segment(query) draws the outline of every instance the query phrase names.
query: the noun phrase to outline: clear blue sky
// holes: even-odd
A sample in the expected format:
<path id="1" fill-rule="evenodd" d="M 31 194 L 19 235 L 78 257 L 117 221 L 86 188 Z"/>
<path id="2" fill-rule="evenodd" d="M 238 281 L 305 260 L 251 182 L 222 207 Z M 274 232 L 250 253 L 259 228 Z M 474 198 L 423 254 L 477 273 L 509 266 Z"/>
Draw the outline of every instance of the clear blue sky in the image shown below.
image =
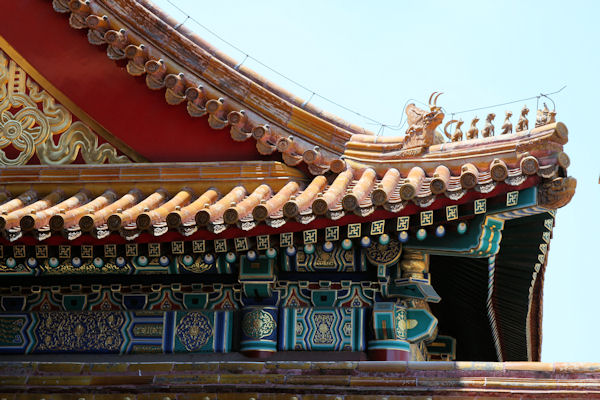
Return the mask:
<path id="1" fill-rule="evenodd" d="M 383 123 L 395 126 L 400 120 L 405 102 L 410 98 L 425 102 L 432 91 L 446 92 L 437 103 L 450 112 L 506 102 L 556 90 L 567 84 L 565 91 L 553 97 L 557 108 L 557 119 L 566 123 L 570 136 L 565 152 L 572 158 L 568 174 L 578 179 L 577 193 L 569 205 L 559 210 L 550 248 L 544 291 L 543 361 L 600 361 L 600 348 L 592 339 L 600 327 L 598 316 L 600 273 L 597 232 L 600 222 L 596 206 L 600 199 L 600 153 L 597 123 L 600 62 L 599 1 L 378 1 L 234 1 L 213 5 L 195 0 L 171 0 L 195 19 L 248 54 L 321 95 Z M 299 96 L 307 99 L 311 94 L 262 67 L 252 60 L 246 60 L 246 65 Z M 189 20 L 184 24 L 218 48 L 241 61 L 245 56 Z M 312 103 L 374 131 L 379 127 L 315 96 Z M 494 111 L 499 125 L 507 108 L 517 117 L 523 103 L 479 112 L 479 117 Z M 181 22 L 186 17 L 165 0 L 153 1 Z M 527 103 L 534 117 L 536 102 L 532 100 Z M 460 115 L 468 123 L 474 114 Z M 385 135 L 401 134 L 387 129 Z"/>

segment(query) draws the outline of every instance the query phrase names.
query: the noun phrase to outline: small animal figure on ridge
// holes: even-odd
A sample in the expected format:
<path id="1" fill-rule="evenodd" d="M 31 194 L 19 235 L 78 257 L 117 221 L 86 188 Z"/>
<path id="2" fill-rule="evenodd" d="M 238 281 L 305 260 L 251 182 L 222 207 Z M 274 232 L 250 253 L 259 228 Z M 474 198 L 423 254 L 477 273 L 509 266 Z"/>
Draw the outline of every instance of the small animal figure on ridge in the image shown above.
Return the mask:
<path id="1" fill-rule="evenodd" d="M 483 137 L 487 137 L 494 136 L 494 132 L 495 130 L 494 126 L 492 122 L 495 118 L 495 113 L 491 113 L 487 115 L 485 125 L 481 132 Z"/>
<path id="2" fill-rule="evenodd" d="M 460 120 L 450 120 L 445 124 L 444 128 L 444 132 L 447 138 L 451 140 L 453 142 L 461 141 L 463 138 L 463 133 L 461 129 L 462 124 L 463 125 L 464 121 Z M 447 129 L 452 123 L 456 123 L 455 131 L 452 135 L 449 133 Z"/>
<path id="3" fill-rule="evenodd" d="M 537 110 L 535 127 L 539 127 L 540 126 L 545 125 L 549 122 L 547 122 L 549 115 L 549 110 L 546 103 L 544 101 L 543 106 L 543 110 Z"/>
<path id="4" fill-rule="evenodd" d="M 516 132 L 522 132 L 520 131 L 528 130 L 528 121 L 527 116 L 529 112 L 529 110 L 526 105 L 525 105 L 521 111 L 521 114 L 518 122 L 517 123 Z"/>
<path id="5" fill-rule="evenodd" d="M 501 134 L 511 134 L 513 129 L 513 126 L 511 122 L 510 121 L 511 115 L 512 117 L 512 112 L 510 111 L 506 111 L 505 114 L 506 115 L 505 120 L 502 126 L 502 130 Z"/>
<path id="6" fill-rule="evenodd" d="M 544 109 L 542 110 L 538 110 L 537 112 L 536 127 L 553 123 L 557 122 L 556 121 L 555 116 L 556 118 L 556 111 L 554 110 L 550 111 L 548 108 L 546 103 L 545 102 L 543 103 Z"/>
<path id="7" fill-rule="evenodd" d="M 554 110 L 549 112 L 546 124 L 547 123 L 548 124 L 555 123 L 556 121 L 556 111 Z"/>
<path id="8" fill-rule="evenodd" d="M 478 137 L 479 130 L 478 129 L 476 126 L 476 125 L 479 120 L 479 118 L 478 117 L 474 117 L 469 128 L 467 132 L 467 139 L 474 139 Z"/>

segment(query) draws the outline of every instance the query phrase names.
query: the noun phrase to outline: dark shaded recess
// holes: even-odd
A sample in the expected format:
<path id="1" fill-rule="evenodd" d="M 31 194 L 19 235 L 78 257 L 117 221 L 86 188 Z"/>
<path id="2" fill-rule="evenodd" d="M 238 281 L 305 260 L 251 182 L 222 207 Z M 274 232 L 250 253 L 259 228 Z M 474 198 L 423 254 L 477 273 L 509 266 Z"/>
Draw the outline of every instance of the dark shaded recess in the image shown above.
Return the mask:
<path id="1" fill-rule="evenodd" d="M 114 284 L 130 285 L 135 284 L 144 284 L 142 285 L 181 283 L 181 284 L 212 283 L 232 284 L 238 282 L 238 272 L 231 274 L 174 274 L 154 273 L 132 275 L 120 274 L 59 275 L 23 276 L 16 276 L 8 278 L 4 281 L 4 286 L 23 286 L 28 287 L 33 285 L 44 286 L 78 284 L 86 285 L 97 284 L 109 285 Z M 303 281 L 309 280 L 314 281 L 323 280 L 337 282 L 344 280 L 349 280 L 357 282 L 366 281 L 376 281 L 376 272 L 373 267 L 368 272 L 348 273 L 296 273 L 282 272 L 278 274 L 278 280 Z"/>
<path id="2" fill-rule="evenodd" d="M 540 263 L 538 256 L 541 252 L 539 247 L 543 242 L 542 234 L 548 230 L 544 225 L 544 220 L 552 217 L 548 213 L 536 215 L 505 222 L 500 250 L 496 258 L 495 289 L 493 298 L 504 360 L 509 361 L 527 360 L 527 336 L 526 327 L 529 299 L 529 291 L 536 263 Z M 536 332 L 531 332 L 535 335 L 540 335 Z"/>
<path id="3" fill-rule="evenodd" d="M 457 341 L 457 360 L 482 361 L 497 361 L 496 352 L 490 327 L 486 307 L 488 278 L 488 258 L 481 259 L 461 257 L 432 256 L 430 263 L 431 280 L 433 286 L 443 300 L 437 304 L 430 304 L 433 313 L 438 319 L 439 334 L 453 336 Z"/>
<path id="4" fill-rule="evenodd" d="M 368 266 L 368 270 L 364 272 L 346 272 L 342 273 L 336 272 L 293 272 L 279 271 L 276 278 L 280 281 L 312 281 L 310 282 L 325 281 L 338 282 L 343 281 L 364 282 L 366 281 L 377 282 L 376 267 L 370 264 Z"/>
<path id="5" fill-rule="evenodd" d="M 80 284 L 84 285 L 99 284 L 105 285 L 116 284 L 128 285 L 137 284 L 147 285 L 154 284 L 163 284 L 180 283 L 184 284 L 207 283 L 221 283 L 225 284 L 238 282 L 237 274 L 181 274 L 177 275 L 159 274 L 141 274 L 135 275 L 113 274 L 92 274 L 88 275 L 53 275 L 31 276 L 19 276 L 11 277 L 4 282 L 4 286 L 30 286 L 34 285 L 43 286 L 61 285 Z"/>
<path id="6" fill-rule="evenodd" d="M 487 311 L 488 258 L 479 259 L 460 257 L 432 256 L 430 268 L 432 284 L 443 300 L 438 304 L 431 304 L 431 309 L 439 321 L 439 334 L 452 336 L 457 339 L 457 360 L 484 361 L 498 361 Z M 543 221 L 551 217 L 548 213 L 506 221 L 502 234 L 502 241 L 495 265 L 493 304 L 504 361 L 527 361 L 527 317 L 529 301 L 529 289 L 540 251 L 539 247 L 543 242 L 542 234 L 547 231 Z M 541 313 L 541 305 L 533 310 L 537 313 Z M 533 315 L 533 321 L 537 320 L 541 315 Z M 531 332 L 535 336 L 539 332 Z M 534 348 L 534 358 L 537 353 Z"/>

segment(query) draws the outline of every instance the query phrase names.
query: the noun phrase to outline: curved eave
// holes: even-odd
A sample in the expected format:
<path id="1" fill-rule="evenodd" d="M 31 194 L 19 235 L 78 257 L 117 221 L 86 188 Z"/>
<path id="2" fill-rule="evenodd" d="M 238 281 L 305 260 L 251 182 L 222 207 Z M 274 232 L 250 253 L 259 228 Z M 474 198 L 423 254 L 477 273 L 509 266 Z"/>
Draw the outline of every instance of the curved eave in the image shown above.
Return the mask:
<path id="1" fill-rule="evenodd" d="M 95 45 L 107 45 L 108 58 L 127 61 L 127 71 L 133 76 L 144 76 L 148 87 L 152 89 L 165 89 L 165 100 L 170 104 L 187 103 L 188 113 L 195 117 L 208 116 L 208 122 L 213 129 L 222 129 L 228 127 L 234 140 L 243 141 L 254 136 L 257 140 L 258 151 L 262 154 L 269 154 L 277 150 L 281 152 L 286 163 L 293 165 L 305 161 L 313 173 L 323 173 L 331 168 L 338 171 L 344 169 L 340 164 L 331 166 L 343 152 L 345 144 L 354 133 L 369 133 L 312 107 L 245 68 L 237 68 L 234 62 L 216 51 L 194 35 L 179 27 L 176 31 L 174 21 L 147 3 L 124 0 L 110 1 L 95 0 L 90 2 L 54 0 L 53 5 L 56 11 L 70 14 L 69 21 L 71 27 L 78 29 L 88 29 L 88 40 Z"/>
<path id="2" fill-rule="evenodd" d="M 516 360 L 539 361 L 541 353 L 542 332 L 541 327 L 543 281 L 550 239 L 553 226 L 553 212 L 550 212 L 506 221 L 500 250 L 495 259 L 490 297 L 488 301 L 488 310 L 493 318 L 492 328 L 498 355 L 501 360 Z"/>
<path id="3" fill-rule="evenodd" d="M 504 181 L 494 181 L 489 174 L 480 175 L 472 188 L 461 188 L 460 177 L 450 177 L 447 190 L 442 193 L 432 193 L 429 178 L 417 182 L 399 179 L 391 182 L 378 178 L 373 170 L 366 172 L 357 181 L 349 170 L 328 178 L 322 175 L 307 179 L 300 171 L 275 162 L 224 162 L 220 163 L 134 164 L 82 166 L 29 166 L 6 168 L 0 171 L 1 198 L 0 209 L 0 229 L 12 242 L 30 234 L 41 241 L 53 232 L 74 239 L 87 232 L 101 239 L 116 230 L 130 240 L 147 231 L 156 236 L 162 236 L 169 230 L 188 236 L 207 231 L 215 235 L 248 235 L 248 231 L 258 228 L 274 233 L 280 230 L 302 230 L 314 225 L 339 225 L 383 219 L 456 205 L 471 203 L 477 199 L 496 197 L 537 185 L 543 177 L 526 175 L 518 170 L 511 170 Z M 82 219 L 94 218 L 95 229 L 87 230 L 82 227 Z M 51 228 L 51 218 L 64 219 L 63 225 Z M 121 220 L 118 226 L 107 226 L 112 215 Z M 177 214 L 175 223 L 169 222 L 168 215 Z M 151 221 L 146 218 L 138 216 L 149 213 Z M 387 185 L 389 193 L 381 197 Z M 36 226 L 28 225 L 33 219 Z M 404 197 L 409 191 L 412 197 Z"/>
<path id="4" fill-rule="evenodd" d="M 469 160 L 481 171 L 487 170 L 491 161 L 499 158 L 509 169 L 518 167 L 524 157 L 533 156 L 537 158 L 540 166 L 569 163 L 561 149 L 568 139 L 567 127 L 561 123 L 552 123 L 513 134 L 439 144 L 421 148 L 407 148 L 403 138 L 378 138 L 370 134 L 365 135 L 362 129 L 315 109 L 252 72 L 243 68 L 174 21 L 146 0 L 81 1 L 53 0 L 54 10 L 70 14 L 69 23 L 75 29 L 87 29 L 89 42 L 95 45 L 105 45 L 108 58 L 126 61 L 126 71 L 132 75 L 145 77 L 146 85 L 151 89 L 164 89 L 166 103 L 173 105 L 185 103 L 189 114 L 193 117 L 207 116 L 208 124 L 214 129 L 229 129 L 232 139 L 241 142 L 254 138 L 259 154 L 268 155 L 278 151 L 286 164 L 294 166 L 304 162 L 314 176 L 330 171 L 338 173 L 350 167 L 359 171 L 369 167 L 374 168 L 380 175 L 391 166 L 402 171 L 419 163 L 431 177 L 437 164 L 445 165 L 455 173 Z"/>
<path id="5" fill-rule="evenodd" d="M 404 149 L 401 144 L 395 145 L 389 143 L 369 142 L 347 142 L 344 158 L 351 167 L 358 168 L 362 165 L 367 165 L 376 169 L 393 167 L 401 169 L 417 164 L 432 176 L 436 166 L 443 165 L 449 168 L 453 174 L 460 174 L 461 168 L 465 163 L 473 163 L 479 171 L 485 171 L 490 169 L 494 160 L 500 160 L 505 163 L 508 168 L 518 168 L 525 157 L 531 156 L 536 158 L 538 166 L 543 167 L 551 165 L 558 165 L 566 169 L 569 165 L 569 158 L 563 151 L 563 146 L 568 140 L 568 129 L 563 123 L 559 122 L 537 127 L 527 131 L 490 137 L 454 142 L 435 144 L 425 150 L 416 152 Z"/>

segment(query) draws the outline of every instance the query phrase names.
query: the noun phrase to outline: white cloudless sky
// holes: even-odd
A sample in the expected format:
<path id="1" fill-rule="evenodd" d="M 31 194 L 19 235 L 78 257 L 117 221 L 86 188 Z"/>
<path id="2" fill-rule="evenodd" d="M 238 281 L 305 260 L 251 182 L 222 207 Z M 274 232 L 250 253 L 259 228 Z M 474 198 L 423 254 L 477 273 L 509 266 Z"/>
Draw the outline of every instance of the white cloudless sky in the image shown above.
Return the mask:
<path id="1" fill-rule="evenodd" d="M 600 348 L 593 340 L 599 329 L 600 264 L 598 260 L 600 219 L 598 209 L 600 205 L 600 133 L 598 128 L 600 56 L 600 1 L 362 1 L 322 0 L 286 1 L 265 0 L 206 3 L 195 0 L 170 0 L 187 13 L 183 14 L 166 0 L 153 0 L 157 5 L 181 22 L 187 14 L 244 52 L 239 52 L 188 19 L 184 24 L 213 45 L 239 61 L 247 54 L 310 89 L 306 91 L 248 58 L 244 64 L 300 97 L 309 98 L 313 92 L 392 127 L 400 121 L 406 101 L 411 98 L 425 102 L 433 91 L 444 91 L 438 102 L 449 113 L 525 98 L 568 87 L 552 97 L 556 104 L 557 118 L 569 127 L 569 142 L 564 149 L 572 160 L 568 173 L 578 179 L 577 193 L 571 203 L 558 211 L 549 253 L 544 290 L 542 361 L 600 361 Z M 380 127 L 316 96 L 310 101 L 317 106 L 376 132 Z M 505 110 L 512 110 L 515 124 L 523 103 L 459 115 L 467 124 L 476 113 L 482 120 L 488 112 L 495 112 L 497 130 L 502 123 Z M 535 118 L 536 100 L 529 100 L 530 121 Z M 404 133 L 387 128 L 383 135 L 399 135 Z"/>

